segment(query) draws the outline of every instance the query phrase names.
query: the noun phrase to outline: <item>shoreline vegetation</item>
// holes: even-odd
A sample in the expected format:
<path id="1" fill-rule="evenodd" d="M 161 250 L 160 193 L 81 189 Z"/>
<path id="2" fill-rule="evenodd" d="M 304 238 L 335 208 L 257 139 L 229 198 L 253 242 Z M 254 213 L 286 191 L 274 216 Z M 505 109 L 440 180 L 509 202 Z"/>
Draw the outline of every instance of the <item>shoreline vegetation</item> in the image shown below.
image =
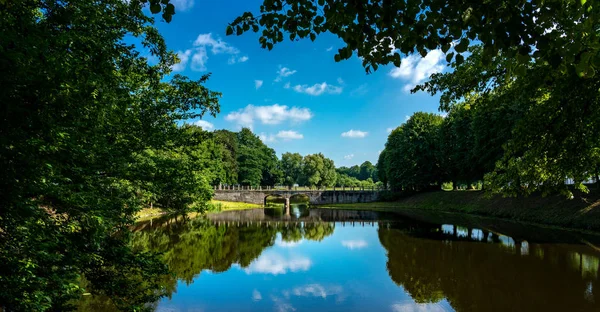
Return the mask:
<path id="1" fill-rule="evenodd" d="M 575 193 L 574 199 L 568 199 L 561 195 L 545 196 L 534 194 L 527 197 L 520 197 L 516 198 L 486 195 L 483 191 L 472 190 L 466 191 L 444 191 L 440 190 L 420 193 L 405 197 L 395 201 L 348 204 L 331 204 L 318 206 L 322 208 L 373 210 L 378 211 L 396 211 L 415 210 L 445 213 L 456 213 L 489 217 L 517 222 L 533 223 L 538 225 L 588 231 L 600 232 L 600 194 L 595 192 L 587 194 L 581 193 Z"/>
<path id="2" fill-rule="evenodd" d="M 212 213 L 224 211 L 239 210 L 262 208 L 262 205 L 240 202 L 233 202 L 217 200 L 210 200 L 208 204 L 216 209 L 211 210 L 205 212 L 207 213 Z M 152 208 L 145 208 L 141 210 L 136 214 L 136 218 L 135 222 L 145 221 L 162 216 L 169 214 L 174 212 L 164 209 L 154 207 Z M 195 216 L 198 214 L 195 212 L 191 212 L 187 214 L 191 216 Z"/>
<path id="3" fill-rule="evenodd" d="M 522 223 L 530 223 L 546 227 L 590 231 L 600 234 L 600 195 L 595 192 L 589 194 L 577 193 L 573 199 L 568 199 L 560 195 L 550 196 L 532 195 L 528 197 L 515 198 L 496 196 L 488 196 L 481 190 L 447 191 L 439 190 L 413 194 L 395 201 L 382 201 L 367 203 L 318 205 L 318 208 L 367 210 L 387 212 L 407 212 L 416 211 L 428 213 L 451 213 L 466 216 L 473 216 L 491 218 L 506 221 Z M 223 211 L 263 208 L 263 205 L 215 200 L 211 200 L 209 204 L 220 208 L 206 212 L 210 213 L 217 213 Z M 147 208 L 138 212 L 136 222 L 144 221 L 167 214 L 169 212 L 156 208 Z"/>

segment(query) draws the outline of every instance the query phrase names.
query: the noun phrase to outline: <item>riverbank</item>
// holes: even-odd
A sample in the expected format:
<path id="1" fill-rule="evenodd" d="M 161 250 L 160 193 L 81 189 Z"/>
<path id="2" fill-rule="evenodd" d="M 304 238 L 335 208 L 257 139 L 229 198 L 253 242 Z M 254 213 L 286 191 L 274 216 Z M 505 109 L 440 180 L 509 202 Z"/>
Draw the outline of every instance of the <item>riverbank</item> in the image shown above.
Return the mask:
<path id="1" fill-rule="evenodd" d="M 576 194 L 575 199 L 567 199 L 563 196 L 552 196 L 544 197 L 537 195 L 521 198 L 505 198 L 498 196 L 488 198 L 482 191 L 434 191 L 414 195 L 394 202 L 382 202 L 347 204 L 334 204 L 319 206 L 325 208 L 378 210 L 385 211 L 403 210 L 407 209 L 446 212 L 453 212 L 471 214 L 553 226 L 585 230 L 600 231 L 600 197 L 598 193 L 591 194 Z"/>
<path id="2" fill-rule="evenodd" d="M 210 203 L 215 209 L 216 212 L 223 211 L 262 208 L 262 206 L 257 204 L 253 204 L 240 202 L 232 202 L 216 200 L 211 200 Z M 169 212 L 160 208 L 155 207 L 151 208 L 145 208 L 139 211 L 136 215 L 136 222 L 144 221 L 158 217 L 169 213 Z"/>

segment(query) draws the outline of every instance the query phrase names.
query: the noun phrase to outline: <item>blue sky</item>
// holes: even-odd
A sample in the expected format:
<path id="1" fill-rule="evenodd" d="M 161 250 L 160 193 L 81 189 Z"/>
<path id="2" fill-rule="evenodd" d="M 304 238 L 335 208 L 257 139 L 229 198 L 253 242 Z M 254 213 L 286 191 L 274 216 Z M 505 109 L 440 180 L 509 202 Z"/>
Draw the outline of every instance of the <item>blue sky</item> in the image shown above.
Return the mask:
<path id="1" fill-rule="evenodd" d="M 208 130 L 221 129 L 238 130 L 243 126 L 249 127 L 280 155 L 285 152 L 297 152 L 303 155 L 320 152 L 334 160 L 336 166 L 351 166 L 368 160 L 375 163 L 386 141 L 389 129 L 397 127 L 416 111 L 437 112 L 439 98 L 424 93 L 410 94 L 407 90 L 416 83 L 422 82 L 432 73 L 446 70 L 445 58 L 440 51 L 433 51 L 425 58 L 413 56 L 403 59 L 402 67 L 385 66 L 367 76 L 357 56 L 337 64 L 333 59 L 336 49 L 343 47 L 342 41 L 329 34 L 322 35 L 314 42 L 307 40 L 279 43 L 270 51 L 261 48 L 258 42 L 259 34 L 247 33 L 241 36 L 225 36 L 225 28 L 234 18 L 246 11 L 256 12 L 262 2 L 253 0 L 239 1 L 170 0 L 176 7 L 176 14 L 169 25 L 158 18 L 156 24 L 171 50 L 178 52 L 182 61 L 174 70 L 195 80 L 205 73 L 213 74 L 206 86 L 213 90 L 222 92 L 221 113 L 215 118 L 206 115 L 198 124 Z"/>

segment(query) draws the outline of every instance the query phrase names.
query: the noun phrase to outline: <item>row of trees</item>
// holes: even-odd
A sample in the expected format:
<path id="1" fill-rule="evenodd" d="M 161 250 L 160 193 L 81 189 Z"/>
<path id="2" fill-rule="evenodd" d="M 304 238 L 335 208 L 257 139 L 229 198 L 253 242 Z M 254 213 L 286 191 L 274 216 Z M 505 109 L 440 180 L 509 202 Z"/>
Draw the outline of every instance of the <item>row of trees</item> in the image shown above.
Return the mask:
<path id="1" fill-rule="evenodd" d="M 599 101 L 600 71 L 600 8 L 595 1 L 491 1 L 475 6 L 469 1 L 451 1 L 445 0 L 389 1 L 383 6 L 378 2 L 359 0 L 349 4 L 332 0 L 315 1 L 301 0 L 292 7 L 264 0 L 259 12 L 246 12 L 234 19 L 227 29 L 227 34 L 240 35 L 248 31 L 260 32 L 259 44 L 269 49 L 288 38 L 293 41 L 303 38 L 314 40 L 321 34 L 328 32 L 338 36 L 345 43 L 334 56 L 335 61 L 347 60 L 357 53 L 367 73 L 391 62 L 399 68 L 403 56 L 418 53 L 424 57 L 431 51 L 441 51 L 453 68 L 452 72 L 433 75 L 430 81 L 413 89 L 441 94 L 440 110 L 450 113 L 455 106 L 464 106 L 464 101 L 477 111 L 472 123 L 445 125 L 447 131 L 473 129 L 479 134 L 470 133 L 457 139 L 465 142 L 451 142 L 455 150 L 467 147 L 465 141 L 477 147 L 476 162 L 466 153 L 455 155 L 446 154 L 434 164 L 416 168 L 422 161 L 406 161 L 407 166 L 380 173 L 399 183 L 396 187 L 418 188 L 441 179 L 473 178 L 484 175 L 485 185 L 490 191 L 507 195 L 525 195 L 535 192 L 572 194 L 564 180 L 572 179 L 576 188 L 588 192 L 584 182 L 600 177 L 600 105 Z M 458 168 L 445 167 L 453 161 L 473 164 L 474 169 L 463 165 Z M 396 134 L 391 139 L 412 138 L 410 133 Z M 416 141 L 426 145 L 431 143 L 417 138 Z M 402 147 L 417 150 L 424 147 Z M 428 182 L 421 174 L 431 177 Z M 383 161 L 379 167 L 385 167 L 387 162 Z M 473 134 L 478 138 L 468 139 Z"/>
<path id="2" fill-rule="evenodd" d="M 377 180 L 376 168 L 371 162 L 367 161 L 360 166 L 356 165 L 349 168 L 345 167 L 335 168 L 333 160 L 327 158 L 321 153 L 302 156 L 297 153 L 283 153 L 281 161 L 281 168 L 283 172 L 283 184 L 289 187 L 296 185 L 301 185 L 321 187 L 362 187 L 366 188 L 381 187 L 382 183 L 375 183 Z"/>
<path id="3" fill-rule="evenodd" d="M 380 178 L 396 190 L 419 190 L 445 182 L 461 182 L 467 184 L 482 180 L 485 188 L 492 192 L 507 195 L 526 195 L 538 191 L 547 194 L 559 192 L 572 197 L 572 189 L 566 183 L 567 179 L 572 179 L 575 188 L 585 192 L 590 191 L 584 183 L 600 179 L 600 137 L 596 134 L 600 126 L 600 78 L 583 79 L 574 71 L 554 71 L 546 64 L 532 64 L 526 67 L 523 76 L 509 76 L 505 69 L 515 65 L 513 60 L 503 55 L 497 55 L 489 65 L 483 62 L 483 48 L 473 46 L 471 56 L 462 64 L 454 67 L 454 72 L 433 75 L 430 81 L 414 89 L 433 93 L 442 92 L 441 109 L 447 113 L 447 117 L 426 113 L 416 113 L 405 123 L 391 133 L 377 164 Z"/>

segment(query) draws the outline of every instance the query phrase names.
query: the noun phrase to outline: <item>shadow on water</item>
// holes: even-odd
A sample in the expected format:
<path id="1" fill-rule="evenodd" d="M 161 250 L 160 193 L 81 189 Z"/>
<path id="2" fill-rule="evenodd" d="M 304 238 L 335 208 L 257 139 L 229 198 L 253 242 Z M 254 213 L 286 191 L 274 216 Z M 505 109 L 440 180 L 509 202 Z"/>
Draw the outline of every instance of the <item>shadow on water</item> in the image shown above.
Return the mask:
<path id="1" fill-rule="evenodd" d="M 247 268 L 279 240 L 289 244 L 303 241 L 320 242 L 327 238 L 351 233 L 353 227 L 374 231 L 385 256 L 388 279 L 412 298 L 411 311 L 431 307 L 426 305 L 447 302 L 450 310 L 461 311 L 600 311 L 600 252 L 595 248 L 600 240 L 597 235 L 553 230 L 514 223 L 458 216 L 432 216 L 409 212 L 402 214 L 354 210 L 310 209 L 305 205 L 292 205 L 289 215 L 281 207 L 226 212 L 189 220 L 182 217 L 168 217 L 137 224 L 133 236 L 133 245 L 137 250 L 161 253 L 172 274 L 164 277 L 160 286 L 168 292 L 167 298 L 177 301 L 172 296 L 180 286 L 201 283 L 198 278 L 206 272 L 218 273 L 227 271 L 234 267 Z M 336 255 L 337 266 L 346 267 L 350 276 L 365 268 Z M 347 300 L 332 306 L 310 307 L 322 311 L 356 308 L 356 301 Z M 94 298 L 86 298 L 87 303 L 79 305 L 82 311 L 103 310 Z M 213 298 L 216 307 L 225 303 Z M 358 295 L 363 301 L 375 300 Z M 228 304 L 247 305 L 241 301 Z M 376 289 L 379 285 L 362 285 Z M 160 303 L 153 303 L 150 308 L 158 307 Z M 299 311 L 308 309 L 300 304 Z"/>

